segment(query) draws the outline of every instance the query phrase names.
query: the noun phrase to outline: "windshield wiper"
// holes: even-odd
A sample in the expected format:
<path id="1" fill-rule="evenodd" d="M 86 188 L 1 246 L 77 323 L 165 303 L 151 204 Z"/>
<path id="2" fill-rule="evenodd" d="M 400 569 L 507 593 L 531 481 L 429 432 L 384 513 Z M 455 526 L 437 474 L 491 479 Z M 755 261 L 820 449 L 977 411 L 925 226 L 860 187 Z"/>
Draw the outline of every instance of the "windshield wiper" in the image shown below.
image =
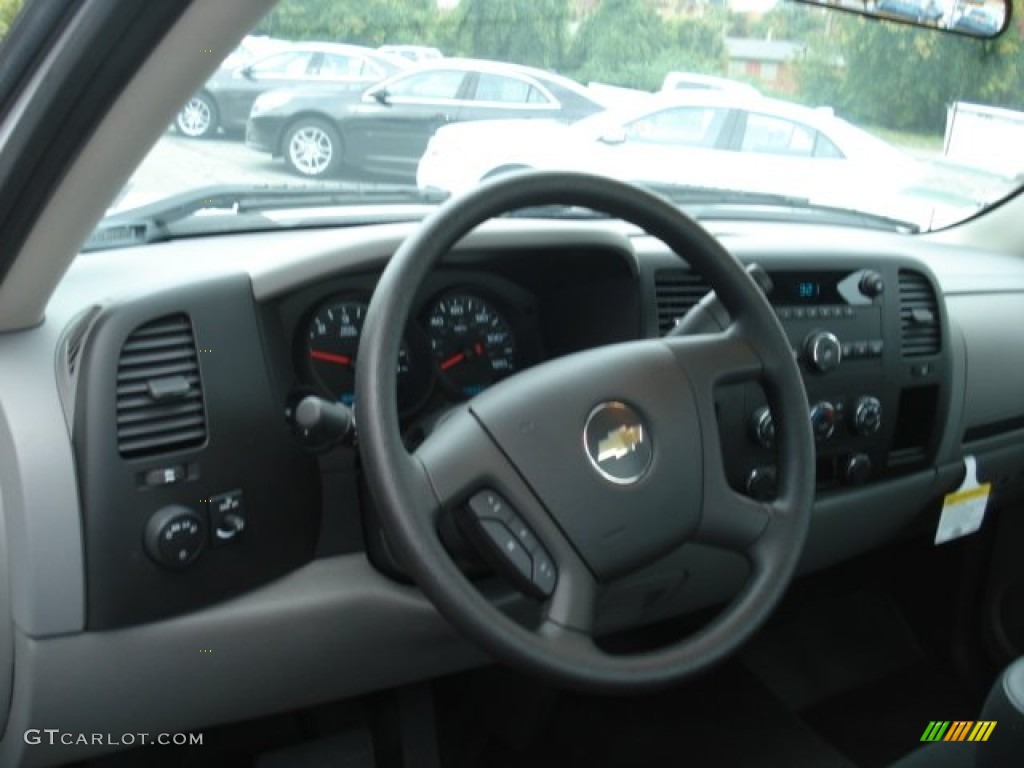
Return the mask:
<path id="1" fill-rule="evenodd" d="M 691 185 L 637 182 L 642 186 L 660 194 L 683 208 L 698 220 L 710 220 L 728 218 L 742 218 L 767 221 L 773 221 L 797 219 L 821 224 L 856 225 L 867 228 L 916 234 L 921 228 L 914 223 L 880 214 L 817 203 L 808 198 L 781 194 Z"/>
<path id="2" fill-rule="evenodd" d="M 193 217 L 214 220 L 255 214 L 262 227 L 254 221 L 246 223 L 258 228 L 282 226 L 261 215 L 270 211 L 341 206 L 433 205 L 443 200 L 442 196 L 403 185 L 349 183 L 342 187 L 280 184 L 270 185 L 216 185 L 190 189 L 144 205 L 120 211 L 105 217 L 82 247 L 83 252 L 144 244 L 168 240 L 178 233 L 175 225 Z M 223 222 L 219 226 L 195 227 L 193 233 L 224 230 Z M 241 228 L 236 223 L 230 228 L 236 231 Z M 408 220 L 409 214 L 405 213 L 400 218 Z"/>

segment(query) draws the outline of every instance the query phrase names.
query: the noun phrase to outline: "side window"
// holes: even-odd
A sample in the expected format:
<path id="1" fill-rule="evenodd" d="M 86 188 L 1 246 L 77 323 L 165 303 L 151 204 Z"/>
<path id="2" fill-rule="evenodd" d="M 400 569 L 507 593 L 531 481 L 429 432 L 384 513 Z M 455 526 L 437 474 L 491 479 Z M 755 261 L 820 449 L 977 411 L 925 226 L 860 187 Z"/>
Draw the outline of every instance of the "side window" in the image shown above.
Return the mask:
<path id="1" fill-rule="evenodd" d="M 326 53 L 321 56 L 320 65 L 317 72 L 317 77 L 324 79 L 343 79 L 360 78 L 373 73 L 368 70 L 368 63 L 362 57 L 339 54 Z"/>
<path id="2" fill-rule="evenodd" d="M 814 151 L 814 156 L 818 158 L 839 159 L 843 159 L 845 156 L 834 143 L 818 131 L 816 137 Z"/>
<path id="3" fill-rule="evenodd" d="M 310 52 L 281 52 L 260 60 L 251 66 L 252 72 L 255 77 L 284 78 L 297 78 L 306 76 L 312 56 Z"/>
<path id="4" fill-rule="evenodd" d="M 520 79 L 491 73 L 481 73 L 478 77 L 474 100 L 479 101 L 507 104 L 538 104 L 549 103 L 545 96 L 528 82 Z"/>
<path id="5" fill-rule="evenodd" d="M 670 144 L 698 147 L 713 148 L 716 144 L 727 115 L 727 110 L 701 107 L 669 108 L 646 116 L 625 125 L 625 133 L 627 141 Z"/>
<path id="6" fill-rule="evenodd" d="M 432 71 L 415 73 L 395 81 L 388 86 L 388 91 L 393 99 L 425 99 L 452 100 L 456 98 L 465 73 L 461 71 L 449 70 L 436 70 Z"/>
<path id="7" fill-rule="evenodd" d="M 817 132 L 803 125 L 784 119 L 757 113 L 748 113 L 740 151 L 796 156 L 810 157 L 815 155 Z"/>

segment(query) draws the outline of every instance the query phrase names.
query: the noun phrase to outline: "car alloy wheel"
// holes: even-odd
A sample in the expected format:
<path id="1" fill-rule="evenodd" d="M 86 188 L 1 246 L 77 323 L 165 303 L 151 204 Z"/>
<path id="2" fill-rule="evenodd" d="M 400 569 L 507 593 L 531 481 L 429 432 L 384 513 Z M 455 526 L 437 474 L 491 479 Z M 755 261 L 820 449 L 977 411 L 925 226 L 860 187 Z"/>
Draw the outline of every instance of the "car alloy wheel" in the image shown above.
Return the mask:
<path id="1" fill-rule="evenodd" d="M 289 131 L 285 141 L 285 157 L 290 168 L 300 175 L 308 177 L 322 177 L 330 174 L 340 162 L 341 152 L 341 143 L 336 132 L 324 123 L 317 121 L 299 123 Z"/>
<path id="2" fill-rule="evenodd" d="M 191 138 L 205 138 L 211 135 L 216 131 L 217 123 L 217 116 L 216 107 L 206 96 L 196 95 L 191 98 L 178 114 L 176 121 L 177 128 L 185 136 Z"/>

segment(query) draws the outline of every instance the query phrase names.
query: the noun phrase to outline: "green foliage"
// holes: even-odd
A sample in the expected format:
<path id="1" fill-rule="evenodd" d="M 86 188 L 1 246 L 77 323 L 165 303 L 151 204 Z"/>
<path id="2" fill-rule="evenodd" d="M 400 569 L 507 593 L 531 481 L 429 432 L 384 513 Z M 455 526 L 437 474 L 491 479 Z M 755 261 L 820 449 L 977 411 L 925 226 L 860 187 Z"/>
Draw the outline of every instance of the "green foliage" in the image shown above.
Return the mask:
<path id="1" fill-rule="evenodd" d="M 984 41 L 870 19 L 838 14 L 831 19 L 827 33 L 811 38 L 807 56 L 798 66 L 799 95 L 804 102 L 830 105 L 853 119 L 896 130 L 942 132 L 947 106 L 958 99 L 1024 110 L 1024 71 L 1021 30 L 1014 26 L 998 41 Z M 1018 0 L 1019 13 L 1024 10 Z"/>
<path id="2" fill-rule="evenodd" d="M 463 55 L 525 64 L 551 69 L 561 68 L 567 50 L 569 26 L 569 0 L 462 0 L 455 14 L 452 50 Z"/>
<path id="3" fill-rule="evenodd" d="M 20 11 L 23 4 L 23 0 L 0 0 L 0 39 L 5 37 L 14 19 Z"/>
<path id="4" fill-rule="evenodd" d="M 433 44 L 438 35 L 439 14 L 434 0 L 362 0 L 357 4 L 347 3 L 339 4 L 329 0 L 282 0 L 259 25 L 257 32 L 285 39 L 329 41 L 376 46 L 388 43 L 397 44 L 406 43 Z"/>
<path id="5" fill-rule="evenodd" d="M 671 37 L 667 26 L 649 3 L 639 0 L 603 0 L 593 13 L 583 20 L 575 39 L 571 57 L 571 67 L 579 80 L 586 82 L 592 80 L 621 86 L 654 89 L 658 87 L 665 71 L 656 69 L 669 46 Z"/>

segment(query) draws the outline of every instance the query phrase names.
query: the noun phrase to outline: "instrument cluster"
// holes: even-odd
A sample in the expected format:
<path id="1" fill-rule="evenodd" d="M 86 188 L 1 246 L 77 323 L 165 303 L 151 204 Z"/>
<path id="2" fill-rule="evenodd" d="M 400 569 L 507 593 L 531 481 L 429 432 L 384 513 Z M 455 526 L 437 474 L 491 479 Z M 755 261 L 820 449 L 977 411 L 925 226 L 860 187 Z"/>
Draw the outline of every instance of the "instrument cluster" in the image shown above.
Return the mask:
<path id="1" fill-rule="evenodd" d="M 535 311 L 530 301 L 489 287 L 458 283 L 433 291 L 412 315 L 406 329 L 398 360 L 398 401 L 403 416 L 430 409 L 432 402 L 439 405 L 468 399 L 541 358 Z M 370 298 L 365 292 L 339 292 L 319 301 L 307 314 L 297 333 L 296 348 L 300 379 L 326 398 L 351 406 L 355 399 L 355 374 L 363 325 Z"/>

